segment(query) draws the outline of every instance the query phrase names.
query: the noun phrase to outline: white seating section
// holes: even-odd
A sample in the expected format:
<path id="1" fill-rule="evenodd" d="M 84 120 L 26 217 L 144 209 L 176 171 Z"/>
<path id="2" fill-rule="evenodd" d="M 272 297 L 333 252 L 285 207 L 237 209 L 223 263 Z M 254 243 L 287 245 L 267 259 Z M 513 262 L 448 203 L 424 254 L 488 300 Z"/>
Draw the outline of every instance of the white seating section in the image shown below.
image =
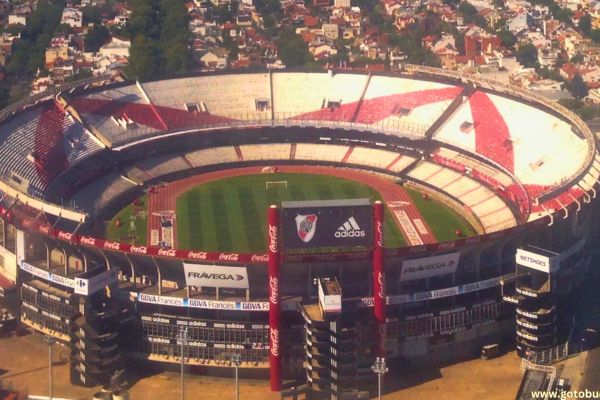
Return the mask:
<path id="1" fill-rule="evenodd" d="M 243 155 L 244 161 L 269 160 L 284 160 L 289 159 L 290 156 L 291 144 L 260 144 L 258 145 L 243 145 L 239 146 L 240 150 Z"/>
<path id="2" fill-rule="evenodd" d="M 514 183 L 513 179 L 507 174 L 500 170 L 469 156 L 447 148 L 442 148 L 437 149 L 437 154 L 454 161 L 464 166 L 478 171 L 491 178 L 492 178 L 502 185 L 506 187 Z"/>
<path id="3" fill-rule="evenodd" d="M 359 101 L 367 81 L 367 75 L 341 74 L 330 75 L 326 74 L 292 73 L 277 73 L 272 75 L 273 85 L 273 104 L 276 118 L 288 118 L 306 113 L 318 111 L 326 107 L 328 101 L 339 102 L 342 106 Z"/>
<path id="4" fill-rule="evenodd" d="M 505 229 L 516 226 L 516 221 L 512 212 L 502 199 L 489 189 L 476 181 L 460 173 L 427 161 L 421 161 L 414 168 L 407 173 L 407 176 L 422 183 L 426 183 L 436 188 L 444 193 L 448 193 L 470 209 L 482 224 L 486 232 L 489 233 Z"/>
<path id="5" fill-rule="evenodd" d="M 228 117 L 236 119 L 271 119 L 270 109 L 256 110 L 256 100 L 261 99 L 270 100 L 270 85 L 268 73 L 256 74 L 223 75 L 175 79 L 171 80 L 146 83 L 142 84 L 144 89 L 153 103 L 158 106 L 173 108 L 187 111 L 185 105 L 191 103 L 205 106 L 207 112 L 213 115 Z"/>
<path id="6" fill-rule="evenodd" d="M 398 156 L 398 154 L 393 152 L 376 149 L 360 147 L 355 147 L 346 161 L 347 163 L 354 164 L 370 165 L 377 168 L 386 169 Z"/>
<path id="7" fill-rule="evenodd" d="M 350 146 L 322 144 L 310 144 L 300 143 L 296 145 L 295 160 L 308 160 L 337 162 L 341 162 L 349 150 Z"/>
<path id="8" fill-rule="evenodd" d="M 186 158 L 196 167 L 226 163 L 230 163 L 239 161 L 234 146 L 224 146 L 222 147 L 218 147 L 198 150 L 186 153 Z"/>

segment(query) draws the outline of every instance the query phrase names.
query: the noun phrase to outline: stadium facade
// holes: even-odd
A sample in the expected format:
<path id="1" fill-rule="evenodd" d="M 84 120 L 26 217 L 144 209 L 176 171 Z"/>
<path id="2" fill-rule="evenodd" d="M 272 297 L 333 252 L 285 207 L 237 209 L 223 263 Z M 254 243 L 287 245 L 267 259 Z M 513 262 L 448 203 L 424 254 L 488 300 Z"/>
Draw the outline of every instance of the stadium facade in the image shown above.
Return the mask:
<path id="1" fill-rule="evenodd" d="M 72 379 L 83 384 L 107 383 L 129 358 L 166 365 L 180 362 L 179 334 L 187 327 L 186 361 L 199 373 L 216 373 L 231 365 L 231 355 L 240 354 L 243 374 L 264 377 L 276 361 L 285 379 L 306 374 L 316 387 L 328 386 L 334 380 L 330 360 L 346 364 L 346 379 L 335 383 L 350 386 L 376 355 L 413 362 L 449 361 L 473 354 L 484 345 L 513 338 L 523 353 L 555 346 L 569 317 L 559 311 L 590 265 L 589 249 L 595 246 L 596 196 L 600 159 L 592 133 L 578 117 L 550 100 L 498 82 L 425 67 L 406 66 L 400 75 L 284 71 L 241 74 L 213 74 L 144 83 L 126 82 L 97 86 L 94 80 L 46 93 L 3 110 L 0 128 L 3 272 L 17 284 L 20 323 L 72 345 Z M 272 285 L 274 250 L 255 254 L 160 247 L 156 242 L 141 246 L 103 239 L 104 221 L 156 184 L 223 169 L 274 165 L 313 165 L 362 170 L 399 181 L 427 194 L 463 215 L 477 231 L 477 236 L 438 243 L 420 234 L 420 226 L 397 204 L 388 204 L 410 246 L 380 250 L 374 245 L 347 252 L 279 255 L 277 286 Z M 536 293 L 545 277 L 510 286 L 510 277 L 515 277 L 515 254 L 523 246 L 551 251 L 558 267 L 551 270 L 552 292 Z M 328 353 L 306 350 L 332 330 L 313 311 L 321 292 L 340 293 L 339 349 Z M 200 264 L 198 275 L 240 267 L 242 287 L 186 283 L 185 265 Z M 378 268 L 386 274 L 382 284 L 383 302 L 377 302 L 377 280 L 372 277 Z M 380 254 L 384 262 L 374 268 L 374 254 Z M 273 319 L 278 319 L 277 335 L 273 335 Z M 280 375 L 271 387 L 280 389 Z M 275 290 L 278 312 L 273 316 Z"/>

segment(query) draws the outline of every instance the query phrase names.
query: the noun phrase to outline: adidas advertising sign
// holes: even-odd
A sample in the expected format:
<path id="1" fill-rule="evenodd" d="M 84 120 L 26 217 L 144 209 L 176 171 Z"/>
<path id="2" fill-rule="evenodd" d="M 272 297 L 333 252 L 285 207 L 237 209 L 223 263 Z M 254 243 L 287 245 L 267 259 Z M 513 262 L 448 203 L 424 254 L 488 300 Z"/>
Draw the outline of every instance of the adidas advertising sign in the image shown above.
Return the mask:
<path id="1" fill-rule="evenodd" d="M 284 248 L 291 249 L 330 247 L 372 246 L 373 224 L 372 207 L 368 199 L 354 199 L 352 200 L 311 201 L 303 201 L 283 202 L 283 224 L 282 222 Z"/>
<path id="2" fill-rule="evenodd" d="M 183 263 L 184 271 L 187 286 L 198 286 L 209 287 L 230 288 L 249 289 L 249 282 L 246 267 L 240 267 L 221 266 L 204 264 L 195 264 Z"/>
<path id="3" fill-rule="evenodd" d="M 356 220 L 352 215 L 344 224 L 339 227 L 335 234 L 335 238 L 354 237 L 365 237 L 365 231 L 361 229 Z"/>

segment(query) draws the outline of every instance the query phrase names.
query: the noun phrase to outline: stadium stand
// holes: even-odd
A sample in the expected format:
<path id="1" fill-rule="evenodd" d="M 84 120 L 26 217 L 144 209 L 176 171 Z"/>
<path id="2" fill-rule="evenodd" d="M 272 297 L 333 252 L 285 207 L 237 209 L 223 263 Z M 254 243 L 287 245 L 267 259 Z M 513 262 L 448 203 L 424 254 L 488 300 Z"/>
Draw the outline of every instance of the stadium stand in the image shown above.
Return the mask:
<path id="1" fill-rule="evenodd" d="M 568 123 L 538 108 L 497 95 L 476 91 L 440 128 L 434 135 L 434 139 L 458 146 L 465 150 L 474 152 L 499 164 L 515 175 L 522 184 L 534 183 L 541 184 L 550 188 L 560 184 L 559 178 L 575 174 L 582 166 L 576 162 L 565 166 L 562 160 L 574 158 L 585 150 L 587 144 L 585 140 L 574 134 Z M 535 131 L 531 130 L 531 120 L 539 121 Z M 544 147 L 538 144 L 543 141 Z"/>
<path id="2" fill-rule="evenodd" d="M 341 162 L 342 160 L 349 150 L 349 146 L 322 144 L 315 144 L 299 143 L 296 145 L 295 160 L 314 160 L 336 162 Z"/>
<path id="3" fill-rule="evenodd" d="M 71 198 L 71 207 L 84 211 L 90 214 L 94 214 L 108 205 L 113 200 L 119 196 L 134 188 L 136 184 L 123 176 L 118 172 L 114 172 L 103 176 L 82 188 Z"/>
<path id="4" fill-rule="evenodd" d="M 349 156 L 346 162 L 353 164 L 369 165 L 381 169 L 386 169 L 393 161 L 397 159 L 398 155 L 397 153 L 383 150 L 361 147 L 355 147 L 351 154 Z"/>
<path id="5" fill-rule="evenodd" d="M 516 221 L 511 209 L 494 192 L 470 178 L 452 170 L 427 161 L 422 161 L 407 173 L 407 176 L 422 183 L 425 183 L 436 188 L 443 193 L 447 193 L 457 199 L 467 207 L 475 214 L 482 224 L 487 233 L 493 232 L 511 227 L 516 226 Z"/>
<path id="6" fill-rule="evenodd" d="M 417 82 L 409 79 L 400 79 L 395 77 L 373 76 L 370 81 L 356 118 L 355 122 L 369 124 L 373 124 L 389 119 L 402 121 L 404 124 L 424 127 L 420 132 L 423 136 L 426 129 L 434 123 L 461 92 L 462 88 L 432 82 L 422 81 Z"/>
<path id="7" fill-rule="evenodd" d="M 399 173 L 403 171 L 415 162 L 416 158 L 406 155 L 399 155 L 396 159 L 389 164 L 386 168 L 392 172 Z"/>
<path id="8" fill-rule="evenodd" d="M 70 103 L 82 117 L 85 122 L 98 131 L 115 146 L 129 142 L 150 137 L 165 129 L 163 122 L 158 118 L 152 106 L 146 100 L 137 85 L 129 85 L 71 99 Z"/>
<path id="9" fill-rule="evenodd" d="M 182 118 L 193 113 L 207 113 L 211 115 L 244 120 L 263 120 L 271 118 L 270 110 L 271 110 L 269 74 L 263 73 L 259 74 L 242 74 L 196 77 L 144 83 L 143 87 L 151 100 L 155 105 L 170 127 L 174 126 L 181 127 L 190 125 L 184 121 L 175 121 L 178 116 Z M 186 112 L 174 114 L 168 111 L 173 109 Z"/>
<path id="10" fill-rule="evenodd" d="M 153 177 L 158 177 L 189 169 L 189 165 L 181 155 L 177 154 L 166 154 L 168 155 L 152 156 L 147 158 L 136 163 L 137 166 L 147 174 Z"/>
<path id="11" fill-rule="evenodd" d="M 196 167 L 219 164 L 238 162 L 238 158 L 234 146 L 224 146 L 222 147 L 218 147 L 198 150 L 189 152 L 185 154 L 185 157 Z"/>
<path id="12" fill-rule="evenodd" d="M 508 186 L 514 183 L 514 179 L 509 175 L 498 169 L 490 165 L 469 156 L 447 148 L 441 147 L 434 152 L 433 157 L 442 157 L 452 161 L 457 164 L 463 166 L 467 169 L 476 170 L 485 175 L 493 179 L 503 186 Z"/>
<path id="13" fill-rule="evenodd" d="M 244 160 L 248 161 L 261 160 L 285 160 L 289 158 L 291 145 L 289 144 L 260 144 L 256 145 L 243 145 L 239 146 L 241 152 L 242 152 Z"/>
<path id="14" fill-rule="evenodd" d="M 51 181 L 63 171 L 103 148 L 82 126 L 60 110 L 54 103 L 46 103 L 45 105 L 33 108 L 5 123 L 0 129 L 0 151 L 2 155 L 0 166 L 3 175 L 9 177 L 11 181 L 37 197 L 44 197 L 43 192 Z"/>
<path id="15" fill-rule="evenodd" d="M 320 101 L 318 106 L 308 110 L 305 110 L 299 115 L 294 116 L 295 110 L 300 110 L 301 106 L 295 105 L 288 103 L 280 103 L 283 99 L 278 100 L 275 96 L 275 102 L 276 119 L 283 113 L 284 116 L 290 115 L 297 119 L 351 122 L 357 110 L 361 96 L 368 82 L 368 76 L 364 75 L 340 74 L 335 74 L 328 77 L 324 77 L 323 86 L 319 90 Z M 301 74 L 294 74 L 288 78 L 291 84 L 296 85 L 299 79 L 302 80 Z M 276 84 L 275 89 L 281 89 Z M 314 99 L 315 105 L 319 99 Z"/>

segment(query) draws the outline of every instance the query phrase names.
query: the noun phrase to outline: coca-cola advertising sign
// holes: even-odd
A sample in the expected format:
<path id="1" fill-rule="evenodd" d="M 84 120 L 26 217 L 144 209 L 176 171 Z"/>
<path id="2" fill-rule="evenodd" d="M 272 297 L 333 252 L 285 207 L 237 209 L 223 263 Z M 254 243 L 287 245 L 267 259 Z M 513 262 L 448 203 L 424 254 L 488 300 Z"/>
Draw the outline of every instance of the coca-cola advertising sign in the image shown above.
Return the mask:
<path id="1" fill-rule="evenodd" d="M 189 251 L 187 257 L 189 259 L 195 259 L 202 260 L 206 260 L 208 255 L 207 252 L 197 251 Z"/>
<path id="2" fill-rule="evenodd" d="M 269 279 L 269 289 L 270 287 L 269 299 L 271 304 L 278 304 L 279 300 L 279 281 L 278 277 L 270 276 Z"/>
<path id="3" fill-rule="evenodd" d="M 62 231 L 59 230 L 57 235 L 59 239 L 70 241 L 72 237 L 72 234 L 68 232 Z"/>
<path id="4" fill-rule="evenodd" d="M 81 236 L 80 241 L 81 244 L 92 246 L 96 246 L 96 239 L 92 237 L 85 236 Z"/>
<path id="5" fill-rule="evenodd" d="M 134 253 L 143 254 L 147 254 L 148 252 L 148 248 L 145 246 L 138 246 L 132 245 L 130 248 L 130 252 Z"/>
<path id="6" fill-rule="evenodd" d="M 120 243 L 116 242 L 105 241 L 103 246 L 104 248 L 112 250 L 120 250 Z"/>
<path id="7" fill-rule="evenodd" d="M 275 357 L 279 357 L 280 353 L 280 338 L 279 329 L 277 328 L 270 328 L 270 351 L 271 355 Z"/>
<path id="8" fill-rule="evenodd" d="M 266 254 L 252 254 L 251 258 L 251 262 L 268 262 L 268 255 Z"/>
<path id="9" fill-rule="evenodd" d="M 157 256 L 170 257 L 176 257 L 176 250 L 172 249 L 159 249 L 157 253 L 159 255 Z"/>
<path id="10" fill-rule="evenodd" d="M 385 281 L 383 273 L 381 271 L 377 271 L 377 277 L 378 289 L 377 287 L 378 292 L 377 294 L 382 300 L 385 296 Z"/>
<path id="11" fill-rule="evenodd" d="M 376 222 L 376 246 L 382 248 L 384 247 L 383 236 L 383 232 L 382 221 L 378 220 Z"/>
<path id="12" fill-rule="evenodd" d="M 270 253 L 277 253 L 278 249 L 278 227 L 275 225 L 269 225 L 268 229 L 269 239 L 269 245 L 268 245 Z"/>
<path id="13" fill-rule="evenodd" d="M 237 253 L 220 253 L 218 258 L 219 258 L 220 261 L 238 261 L 239 259 L 239 254 Z"/>

